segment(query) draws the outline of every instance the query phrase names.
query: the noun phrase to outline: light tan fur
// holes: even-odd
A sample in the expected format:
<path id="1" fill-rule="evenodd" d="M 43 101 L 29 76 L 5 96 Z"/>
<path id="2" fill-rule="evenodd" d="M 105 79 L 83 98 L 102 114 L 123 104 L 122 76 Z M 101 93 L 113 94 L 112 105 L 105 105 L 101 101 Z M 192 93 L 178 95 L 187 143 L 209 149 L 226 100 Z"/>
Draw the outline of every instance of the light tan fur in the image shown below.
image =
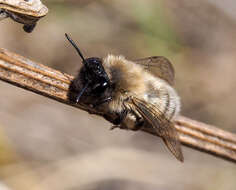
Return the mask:
<path id="1" fill-rule="evenodd" d="M 133 96 L 146 101 L 146 102 L 154 104 L 161 112 L 165 114 L 166 118 L 170 120 L 174 119 L 178 114 L 180 110 L 180 99 L 173 87 L 171 86 L 165 81 L 158 77 L 153 75 L 141 66 L 131 61 L 126 60 L 123 56 L 108 55 L 103 61 L 103 65 L 106 72 L 112 83 L 116 83 L 112 96 L 112 101 L 108 105 L 109 111 L 114 112 L 121 112 L 124 108 L 124 102 L 128 97 Z M 135 127 L 136 117 L 131 113 L 129 113 L 123 122 L 127 127 L 131 129 Z"/>

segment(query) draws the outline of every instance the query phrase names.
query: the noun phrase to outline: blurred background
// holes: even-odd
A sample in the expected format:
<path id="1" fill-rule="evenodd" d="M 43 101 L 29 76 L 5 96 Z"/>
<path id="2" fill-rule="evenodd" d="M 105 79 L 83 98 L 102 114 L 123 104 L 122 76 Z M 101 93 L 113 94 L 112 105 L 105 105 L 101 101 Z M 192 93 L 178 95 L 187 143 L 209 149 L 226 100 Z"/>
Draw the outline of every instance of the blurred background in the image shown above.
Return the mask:
<path id="1" fill-rule="evenodd" d="M 176 73 L 176 88 L 182 100 L 182 115 L 207 123 L 215 125 L 225 130 L 236 132 L 235 124 L 236 66 L 236 1 L 232 0 L 225 1 L 215 0 L 184 0 L 174 1 L 148 0 L 144 1 L 128 0 L 51 0 L 42 2 L 50 9 L 48 15 L 40 20 L 33 33 L 29 34 L 24 32 L 21 25 L 7 19 L 0 22 L 0 46 L 31 59 L 75 76 L 80 66 L 80 59 L 71 46 L 65 39 L 64 32 L 69 33 L 79 46 L 86 57 L 94 56 L 103 57 L 110 53 L 123 55 L 128 59 L 133 59 L 156 55 L 166 56 L 173 63 Z M 0 189 L 15 189 L 86 190 L 159 190 L 181 190 L 185 189 L 212 190 L 234 190 L 236 186 L 236 165 L 231 163 L 191 149 L 183 147 L 185 162 L 180 164 L 167 150 L 159 139 L 143 133 L 118 130 L 109 131 L 111 124 L 100 118 L 74 108 L 67 106 L 0 81 L 1 96 L 0 106 Z"/>

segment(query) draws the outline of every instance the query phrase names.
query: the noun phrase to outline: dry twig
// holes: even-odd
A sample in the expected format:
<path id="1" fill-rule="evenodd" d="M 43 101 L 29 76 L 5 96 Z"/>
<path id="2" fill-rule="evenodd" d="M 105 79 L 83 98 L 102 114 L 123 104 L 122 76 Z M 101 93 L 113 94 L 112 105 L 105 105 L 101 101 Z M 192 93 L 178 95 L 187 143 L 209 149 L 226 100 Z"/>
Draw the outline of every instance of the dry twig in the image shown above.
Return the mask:
<path id="1" fill-rule="evenodd" d="M 94 110 L 83 105 L 75 105 L 70 103 L 67 98 L 67 94 L 69 85 L 73 77 L 32 61 L 23 57 L 0 48 L 0 79 L 7 82 L 20 87 L 34 92 L 53 99 L 63 103 L 71 105 L 88 112 L 93 113 L 99 115 L 103 115 L 100 113 L 98 113 Z M 180 136 L 181 143 L 187 146 L 201 151 L 206 152 L 230 161 L 236 162 L 236 135 L 231 133 L 209 125 L 186 118 L 181 116 L 177 120 L 175 126 L 179 132 Z M 144 129 L 144 131 L 152 134 L 156 135 L 152 129 Z"/>

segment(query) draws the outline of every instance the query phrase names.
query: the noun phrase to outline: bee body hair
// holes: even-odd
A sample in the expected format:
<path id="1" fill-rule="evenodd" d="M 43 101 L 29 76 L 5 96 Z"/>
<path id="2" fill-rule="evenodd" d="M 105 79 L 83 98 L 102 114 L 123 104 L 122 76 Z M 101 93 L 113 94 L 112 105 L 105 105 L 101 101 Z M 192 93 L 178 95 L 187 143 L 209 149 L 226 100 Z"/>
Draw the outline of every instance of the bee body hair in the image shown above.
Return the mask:
<path id="1" fill-rule="evenodd" d="M 117 128 L 134 130 L 138 130 L 142 128 L 152 128 L 156 134 L 162 138 L 165 144 L 175 157 L 180 161 L 184 160 L 177 130 L 175 129 L 173 121 L 180 111 L 180 99 L 173 87 L 175 74 L 174 69 L 170 61 L 166 58 L 162 56 L 155 56 L 138 59 L 134 61 L 130 61 L 121 56 L 108 55 L 106 58 L 93 57 L 85 58 L 77 45 L 68 34 L 64 34 L 66 38 L 75 49 L 82 61 L 82 66 L 77 74 L 70 84 L 67 96 L 69 101 L 75 104 L 79 104 L 90 107 L 114 125 L 111 129 Z"/>
<path id="2" fill-rule="evenodd" d="M 103 66 L 111 82 L 114 86 L 112 93 L 112 100 L 108 103 L 107 107 L 110 112 L 114 112 L 121 113 L 125 109 L 127 109 L 124 104 L 126 99 L 132 96 L 145 100 L 145 101 L 155 105 L 169 120 L 173 120 L 178 114 L 180 110 L 180 99 L 173 87 L 172 87 L 165 81 L 158 77 L 153 75 L 142 67 L 134 62 L 127 60 L 122 56 L 109 55 L 103 59 Z M 122 122 L 130 129 L 132 129 L 135 127 L 138 114 L 134 115 L 131 111 Z"/>

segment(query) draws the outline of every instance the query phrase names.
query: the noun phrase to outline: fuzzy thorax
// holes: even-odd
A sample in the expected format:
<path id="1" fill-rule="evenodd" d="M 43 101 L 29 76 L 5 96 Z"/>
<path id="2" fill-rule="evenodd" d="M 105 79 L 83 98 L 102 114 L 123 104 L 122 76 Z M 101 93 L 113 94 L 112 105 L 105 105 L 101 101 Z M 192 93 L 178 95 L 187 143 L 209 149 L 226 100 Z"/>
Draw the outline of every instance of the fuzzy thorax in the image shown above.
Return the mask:
<path id="1" fill-rule="evenodd" d="M 111 84 L 114 84 L 114 89 L 112 95 L 113 100 L 108 105 L 110 111 L 120 112 L 124 109 L 123 104 L 124 100 L 131 95 L 144 100 L 148 103 L 152 103 L 161 111 L 166 114 L 167 118 L 170 119 L 174 118 L 180 111 L 180 101 L 178 96 L 173 87 L 170 86 L 167 82 L 156 76 L 152 75 L 149 71 L 145 70 L 142 66 L 135 63 L 131 61 L 126 60 L 123 56 L 108 55 L 103 61 L 103 65 L 105 70 L 108 75 L 109 79 L 111 80 Z"/>
<path id="2" fill-rule="evenodd" d="M 135 93 L 136 95 L 143 94 L 145 90 L 145 87 L 144 78 L 142 75 L 143 69 L 138 65 L 132 62 L 127 60 L 122 56 L 119 56 L 109 55 L 104 59 L 103 64 L 104 68 L 110 79 L 112 84 L 114 84 L 114 90 L 112 94 L 114 100 L 110 102 L 109 106 L 112 112 L 113 111 L 118 111 L 118 112 L 122 111 L 123 107 L 123 102 L 130 94 L 131 93 Z"/>
<path id="3" fill-rule="evenodd" d="M 127 92 L 135 92 L 138 94 L 142 94 L 145 89 L 144 79 L 143 74 L 143 68 L 136 64 L 131 61 L 126 60 L 123 56 L 119 56 L 109 55 L 104 59 L 103 65 L 112 83 L 116 84 L 116 86 L 115 90 L 120 91 Z"/>

